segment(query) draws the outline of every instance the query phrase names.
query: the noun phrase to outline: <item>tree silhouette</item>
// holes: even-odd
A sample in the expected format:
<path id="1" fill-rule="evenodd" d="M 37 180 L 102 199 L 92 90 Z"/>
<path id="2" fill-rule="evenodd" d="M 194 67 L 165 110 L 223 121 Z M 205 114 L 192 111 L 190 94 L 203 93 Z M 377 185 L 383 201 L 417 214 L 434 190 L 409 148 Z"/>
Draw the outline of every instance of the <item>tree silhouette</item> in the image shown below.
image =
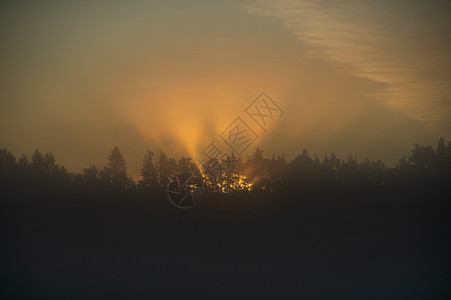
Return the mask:
<path id="1" fill-rule="evenodd" d="M 4 149 L 0 149 L 0 176 L 5 177 L 9 175 L 14 172 L 15 167 L 16 163 L 16 159 L 13 155 L 13 154 L 9 152 L 6 148 L 2 148 Z"/>
<path id="2" fill-rule="evenodd" d="M 435 163 L 436 153 L 433 148 L 429 146 L 426 147 L 422 146 L 417 145 L 419 144 L 414 144 L 414 149 L 412 150 L 412 154 L 409 160 L 413 165 L 416 171 L 420 173 L 428 173 L 432 172 L 435 168 Z"/>
<path id="3" fill-rule="evenodd" d="M 278 155 L 276 159 L 275 154 L 269 162 L 269 166 L 268 167 L 269 171 L 269 175 L 271 188 L 279 191 L 286 182 L 288 170 L 288 164 L 285 158 L 284 154 L 281 155 Z"/>
<path id="4" fill-rule="evenodd" d="M 117 146 L 115 146 L 107 158 L 107 164 L 103 169 L 100 175 L 102 179 L 116 187 L 125 188 L 128 183 L 127 168 L 125 159 Z"/>
<path id="5" fill-rule="evenodd" d="M 255 151 L 251 157 L 247 159 L 246 168 L 246 176 L 251 178 L 254 183 L 254 189 L 259 190 L 264 190 L 268 185 L 269 181 L 268 160 L 264 157 L 263 152 L 259 147 L 255 147 Z"/>
<path id="6" fill-rule="evenodd" d="M 307 149 L 304 148 L 301 154 L 297 155 L 290 163 L 290 181 L 294 182 L 294 181 L 309 185 L 310 184 L 315 172 L 314 166 L 314 162 L 308 153 Z"/>
<path id="7" fill-rule="evenodd" d="M 83 180 L 87 182 L 94 183 L 96 183 L 99 177 L 99 171 L 98 171 L 96 166 L 95 165 L 91 165 L 87 168 L 84 168 L 83 171 Z"/>
<path id="8" fill-rule="evenodd" d="M 177 161 L 161 151 L 157 157 L 152 151 L 147 151 L 144 155 L 139 185 L 140 191 L 162 191 L 174 173 L 193 173 L 198 179 L 203 177 L 206 189 L 213 192 L 230 193 L 254 190 L 281 191 L 285 189 L 299 188 L 306 190 L 319 190 L 323 188 L 337 187 L 341 185 L 348 188 L 350 184 L 360 189 L 382 185 L 426 181 L 448 182 L 451 175 L 451 144 L 441 137 L 435 149 L 429 146 L 422 146 L 415 144 L 408 157 L 403 156 L 395 167 L 388 167 L 381 161 L 372 161 L 366 158 L 362 163 L 350 154 L 347 160 L 342 161 L 333 154 L 326 154 L 321 162 L 316 154 L 313 160 L 306 149 L 288 162 L 283 154 L 266 158 L 261 148 L 256 148 L 253 154 L 244 162 L 233 153 L 228 158 L 214 159 L 202 166 L 202 173 L 190 157 L 182 157 Z M 44 154 L 37 150 L 32 153 L 30 161 L 24 154 L 18 160 L 6 148 L 0 149 L 0 177 L 4 184 L 15 181 L 21 187 L 71 185 L 82 187 L 105 187 L 105 183 L 122 190 L 131 191 L 135 189 L 134 181 L 127 173 L 126 160 L 116 145 L 107 157 L 106 165 L 99 171 L 93 164 L 78 174 L 71 174 L 63 167 L 58 165 L 54 155 L 49 152 Z M 215 174 L 211 175 L 206 166 L 214 165 Z"/>
<path id="9" fill-rule="evenodd" d="M 43 154 L 38 150 L 35 150 L 31 157 L 31 164 L 30 164 L 32 172 L 39 174 L 42 176 L 45 173 L 44 158 Z"/>
<path id="10" fill-rule="evenodd" d="M 185 173 L 192 174 L 190 173 L 197 174 L 197 166 L 193 161 L 193 159 L 185 157 L 182 157 L 178 162 L 177 167 L 177 171 L 181 173 Z"/>
<path id="11" fill-rule="evenodd" d="M 168 157 L 164 152 L 160 152 L 159 158 L 158 158 L 156 166 L 158 174 L 158 182 L 160 185 L 162 187 L 168 184 L 171 177 L 176 172 L 177 168 L 177 162 L 173 159 Z"/>
<path id="12" fill-rule="evenodd" d="M 29 164 L 27 156 L 26 156 L 22 154 L 18 161 L 18 163 L 19 167 L 24 168 Z"/>
<path id="13" fill-rule="evenodd" d="M 148 150 L 143 159 L 143 164 L 141 170 L 141 174 L 142 180 L 140 181 L 140 185 L 142 189 L 147 190 L 151 189 L 151 188 L 156 186 L 158 182 L 158 173 L 153 160 L 154 160 L 154 153 Z"/>
<path id="14" fill-rule="evenodd" d="M 436 152 L 438 156 L 443 157 L 447 156 L 446 155 L 446 148 L 445 141 L 443 137 L 440 137 L 440 138 L 437 144 L 437 148 Z"/>

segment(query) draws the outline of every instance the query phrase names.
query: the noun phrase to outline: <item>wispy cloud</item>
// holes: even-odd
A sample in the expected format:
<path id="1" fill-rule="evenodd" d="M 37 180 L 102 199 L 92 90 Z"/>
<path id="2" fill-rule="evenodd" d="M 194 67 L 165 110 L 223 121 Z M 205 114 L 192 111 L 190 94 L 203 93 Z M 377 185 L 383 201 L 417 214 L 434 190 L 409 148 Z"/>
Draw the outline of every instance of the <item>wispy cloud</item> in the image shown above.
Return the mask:
<path id="1" fill-rule="evenodd" d="M 387 105 L 397 109 L 407 116 L 419 120 L 425 121 L 440 128 L 444 132 L 451 130 L 451 60 L 450 23 L 421 12 L 422 6 L 406 7 L 400 0 L 383 4 L 372 1 L 362 1 L 268 0 L 260 0 L 247 7 L 248 13 L 281 18 L 287 29 L 306 45 L 308 55 L 352 66 L 356 75 L 386 84 L 386 88 L 374 96 L 385 101 Z M 410 10 L 416 14 L 406 14 Z"/>

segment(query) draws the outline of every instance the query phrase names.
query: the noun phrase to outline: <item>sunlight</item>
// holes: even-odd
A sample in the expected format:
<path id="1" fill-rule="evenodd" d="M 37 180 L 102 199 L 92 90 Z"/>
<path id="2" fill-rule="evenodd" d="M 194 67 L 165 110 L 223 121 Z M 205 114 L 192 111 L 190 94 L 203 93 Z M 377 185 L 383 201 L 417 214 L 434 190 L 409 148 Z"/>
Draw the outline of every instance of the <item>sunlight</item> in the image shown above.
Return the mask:
<path id="1" fill-rule="evenodd" d="M 254 182 L 251 178 L 249 178 L 244 175 L 236 173 L 232 173 L 228 174 L 223 174 L 219 178 L 215 178 L 211 176 L 204 175 L 206 186 L 212 190 L 218 192 L 227 194 L 237 192 L 248 192 L 253 190 Z"/>

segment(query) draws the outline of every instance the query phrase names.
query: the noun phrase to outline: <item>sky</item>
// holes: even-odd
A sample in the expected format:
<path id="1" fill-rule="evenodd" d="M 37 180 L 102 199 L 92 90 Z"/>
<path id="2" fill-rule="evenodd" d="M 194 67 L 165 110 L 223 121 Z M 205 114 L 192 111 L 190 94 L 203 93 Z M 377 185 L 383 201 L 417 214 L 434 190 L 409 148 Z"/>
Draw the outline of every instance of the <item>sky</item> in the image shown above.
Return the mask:
<path id="1" fill-rule="evenodd" d="M 258 137 L 241 155 L 247 157 L 257 145 L 268 155 L 284 153 L 289 160 L 306 148 L 313 154 L 333 153 L 344 159 L 351 153 L 361 160 L 366 157 L 393 165 L 404 154 L 408 155 L 413 144 L 435 145 L 440 136 L 451 139 L 451 25 L 449 18 L 450 3 L 446 1 L 384 0 L 380 1 L 330 0 L 170 1 L 97 1 L 17 1 L 0 4 L 0 145 L 16 155 L 30 155 L 35 149 L 54 153 L 58 162 L 72 171 L 80 171 L 91 164 L 102 167 L 109 152 L 116 144 L 126 158 L 130 173 L 136 177 L 146 150 L 165 152 L 174 157 L 188 156 L 199 157 L 212 141 L 225 151 L 230 151 L 221 136 L 239 116 Z M 263 92 L 281 109 L 263 130 L 244 110 Z"/>

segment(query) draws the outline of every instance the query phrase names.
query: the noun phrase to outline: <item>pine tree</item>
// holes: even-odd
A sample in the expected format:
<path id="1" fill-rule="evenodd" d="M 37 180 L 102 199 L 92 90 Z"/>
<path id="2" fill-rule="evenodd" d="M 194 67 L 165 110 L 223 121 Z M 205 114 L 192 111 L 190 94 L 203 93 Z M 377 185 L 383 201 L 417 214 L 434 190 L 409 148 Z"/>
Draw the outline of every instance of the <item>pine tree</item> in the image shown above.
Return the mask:
<path id="1" fill-rule="evenodd" d="M 440 140 L 438 141 L 436 153 L 440 156 L 442 157 L 446 155 L 446 148 L 445 141 L 443 137 L 440 137 Z"/>
<path id="2" fill-rule="evenodd" d="M 9 152 L 5 147 L 4 149 L 0 149 L 0 175 L 4 176 L 8 175 L 12 172 L 15 167 L 16 163 L 16 159 L 13 155 L 13 154 Z"/>
<path id="3" fill-rule="evenodd" d="M 98 177 L 98 173 L 99 173 L 95 165 L 91 165 L 87 168 L 84 168 L 83 171 L 83 180 L 87 182 L 95 183 L 97 181 Z"/>
<path id="4" fill-rule="evenodd" d="M 143 159 L 143 164 L 141 170 L 142 181 L 141 182 L 145 190 L 154 187 L 158 180 L 158 173 L 153 161 L 154 157 L 154 153 L 148 150 Z"/>
<path id="5" fill-rule="evenodd" d="M 161 186 L 164 186 L 169 183 L 170 178 L 175 174 L 177 167 L 177 162 L 173 159 L 168 157 L 164 152 L 160 152 L 159 158 L 157 162 L 157 166 L 156 166 L 158 173 L 158 181 Z"/>
<path id="6" fill-rule="evenodd" d="M 264 158 L 263 152 L 260 148 L 256 147 L 254 154 L 248 160 L 246 164 L 246 174 L 248 174 L 250 178 L 252 178 L 254 182 L 254 188 L 258 190 L 261 189 L 266 189 L 268 184 L 269 179 L 268 164 L 268 160 Z"/>
<path id="7" fill-rule="evenodd" d="M 128 179 L 127 172 L 126 162 L 118 147 L 116 145 L 107 158 L 107 164 L 104 168 L 102 174 L 103 179 L 112 184 L 119 187 L 125 187 L 127 183 Z"/>

